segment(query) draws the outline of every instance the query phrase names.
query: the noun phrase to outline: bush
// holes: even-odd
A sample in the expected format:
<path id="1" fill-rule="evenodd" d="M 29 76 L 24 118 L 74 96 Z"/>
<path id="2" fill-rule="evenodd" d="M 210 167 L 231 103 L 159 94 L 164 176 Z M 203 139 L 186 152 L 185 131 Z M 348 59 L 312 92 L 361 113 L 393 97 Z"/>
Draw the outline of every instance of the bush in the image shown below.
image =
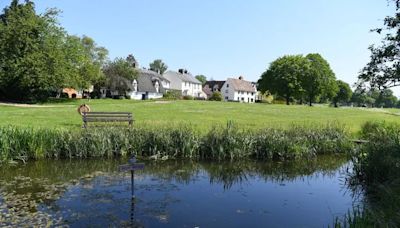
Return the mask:
<path id="1" fill-rule="evenodd" d="M 215 93 L 214 91 L 212 95 L 209 99 L 209 100 L 214 101 L 221 101 L 223 100 L 222 95 L 220 92 L 216 91 Z"/>
<path id="2" fill-rule="evenodd" d="M 181 91 L 173 90 L 169 90 L 171 91 L 167 91 L 163 96 L 164 99 L 173 100 L 181 99 L 182 95 L 181 96 Z"/>
<path id="3" fill-rule="evenodd" d="M 194 97 L 189 95 L 186 95 L 182 97 L 184 101 L 185 100 L 194 100 Z"/>

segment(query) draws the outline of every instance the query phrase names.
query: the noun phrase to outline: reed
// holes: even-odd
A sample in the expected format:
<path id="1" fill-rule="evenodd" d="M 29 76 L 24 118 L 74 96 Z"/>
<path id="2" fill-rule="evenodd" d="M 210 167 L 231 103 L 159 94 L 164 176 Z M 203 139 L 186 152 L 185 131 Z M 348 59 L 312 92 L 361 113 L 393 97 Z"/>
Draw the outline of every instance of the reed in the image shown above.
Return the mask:
<path id="1" fill-rule="evenodd" d="M 58 159 L 64 158 L 114 157 L 134 155 L 143 157 L 162 158 L 180 158 L 226 160 L 232 160 L 246 158 L 253 158 L 267 160 L 285 160 L 306 157 L 314 157 L 319 154 L 344 153 L 352 149 L 348 134 L 341 126 L 327 126 L 314 129 L 298 127 L 293 127 L 289 129 L 274 129 L 252 130 L 239 129 L 230 121 L 226 126 L 216 126 L 206 133 L 200 133 L 189 125 L 166 128 L 134 128 L 130 129 L 122 128 L 98 128 L 76 131 L 70 131 L 53 129 L 29 128 L 11 127 L 13 126 L 0 127 L 0 161 L 37 159 L 50 158 Z"/>

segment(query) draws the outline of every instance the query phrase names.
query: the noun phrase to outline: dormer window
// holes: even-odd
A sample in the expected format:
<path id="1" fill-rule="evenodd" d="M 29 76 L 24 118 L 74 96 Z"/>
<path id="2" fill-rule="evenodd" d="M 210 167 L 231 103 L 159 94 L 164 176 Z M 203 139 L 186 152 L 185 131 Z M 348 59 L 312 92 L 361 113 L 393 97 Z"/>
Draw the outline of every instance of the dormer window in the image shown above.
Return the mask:
<path id="1" fill-rule="evenodd" d="M 136 79 L 134 80 L 133 80 L 132 84 L 133 88 L 133 92 L 137 92 L 137 87 L 138 87 Z"/>
<path id="2" fill-rule="evenodd" d="M 160 82 L 156 81 L 154 87 L 155 85 L 156 92 L 159 93 L 159 83 Z"/>

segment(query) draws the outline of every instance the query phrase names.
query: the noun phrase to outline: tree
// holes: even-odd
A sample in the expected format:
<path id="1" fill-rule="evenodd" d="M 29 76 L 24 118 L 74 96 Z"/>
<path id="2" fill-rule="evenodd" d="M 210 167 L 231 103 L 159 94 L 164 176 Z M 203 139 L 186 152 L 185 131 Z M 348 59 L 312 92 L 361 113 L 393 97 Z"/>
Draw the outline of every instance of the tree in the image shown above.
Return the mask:
<path id="1" fill-rule="evenodd" d="M 161 59 L 158 59 L 154 60 L 151 64 L 150 62 L 149 66 L 151 70 L 159 73 L 160 74 L 164 74 L 164 73 L 168 68 L 168 67 L 164 62 L 163 63 Z"/>
<path id="2" fill-rule="evenodd" d="M 377 107 L 392 108 L 396 106 L 397 102 L 397 97 L 393 95 L 393 91 L 389 89 L 381 90 L 378 96 L 375 101 L 375 106 Z"/>
<path id="3" fill-rule="evenodd" d="M 364 67 L 359 77 L 359 84 L 369 84 L 372 88 L 376 88 L 382 90 L 400 85 L 400 1 L 396 0 L 396 12 L 394 16 L 389 16 L 384 19 L 384 26 L 385 27 L 371 30 L 380 34 L 385 33 L 381 46 L 377 46 L 371 45 L 369 48 L 371 52 L 370 62 Z"/>
<path id="4" fill-rule="evenodd" d="M 84 40 L 74 36 L 69 36 L 63 28 L 58 24 L 57 19 L 58 11 L 54 9 L 49 10 L 40 15 L 36 14 L 33 2 L 28 0 L 20 4 L 17 0 L 13 0 L 10 6 L 6 7 L 0 17 L 0 98 L 12 100 L 29 100 L 33 101 L 45 99 L 53 93 L 59 92 L 64 87 L 70 86 L 77 88 L 84 88 L 100 77 L 101 77 L 101 64 L 97 62 L 92 54 L 97 53 L 103 57 L 107 55 L 105 48 L 92 53 L 85 46 Z"/>
<path id="5" fill-rule="evenodd" d="M 258 81 L 259 87 L 262 93 L 268 91 L 272 94 L 277 94 L 285 98 L 287 106 L 288 104 L 289 106 L 291 98 L 296 97 L 300 97 L 304 91 L 303 90 L 300 79 L 304 77 L 309 70 L 310 62 L 301 55 L 288 55 L 279 58 L 270 64 L 270 67 L 262 74 L 260 80 Z"/>
<path id="6" fill-rule="evenodd" d="M 333 102 L 335 107 L 338 107 L 338 103 L 344 103 L 349 102 L 353 94 L 351 89 L 348 83 L 344 82 L 340 80 L 337 80 L 336 83 L 338 87 L 338 90 L 336 94 L 333 98 Z"/>
<path id="7" fill-rule="evenodd" d="M 202 83 L 202 85 L 206 85 L 204 84 L 208 81 L 207 80 L 206 76 L 202 75 L 197 75 L 194 77 Z"/>
<path id="8" fill-rule="evenodd" d="M 120 58 L 116 58 L 114 61 L 108 62 L 105 66 L 103 70 L 106 77 L 106 84 L 110 89 L 118 91 L 118 95 L 125 95 L 126 92 L 131 91 L 132 85 L 132 81 L 137 78 L 138 73 L 135 67 L 131 65 L 131 63 L 126 59 Z"/>
<path id="9" fill-rule="evenodd" d="M 300 78 L 302 86 L 304 93 L 307 98 L 309 105 L 312 106 L 312 104 L 318 96 L 322 96 L 326 98 L 330 98 L 334 97 L 338 89 L 336 83 L 336 78 L 334 73 L 331 69 L 328 62 L 319 54 L 309 54 L 305 57 L 310 63 L 307 73 L 306 72 L 302 78 Z"/>

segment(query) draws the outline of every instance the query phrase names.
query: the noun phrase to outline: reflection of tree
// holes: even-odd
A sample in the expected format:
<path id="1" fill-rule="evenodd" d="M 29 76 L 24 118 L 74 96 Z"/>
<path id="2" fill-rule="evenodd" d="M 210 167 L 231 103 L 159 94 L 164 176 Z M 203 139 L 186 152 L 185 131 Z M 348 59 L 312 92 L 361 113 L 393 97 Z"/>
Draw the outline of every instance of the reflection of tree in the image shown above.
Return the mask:
<path id="1" fill-rule="evenodd" d="M 1 205 L 12 205 L 21 212 L 27 205 L 19 202 L 29 202 L 33 205 L 26 210 L 26 217 L 33 211 L 41 213 L 36 207 L 40 206 L 51 207 L 47 212 L 56 212 L 61 209 L 57 207 L 57 200 L 61 195 L 66 198 L 65 190 L 69 187 L 79 183 L 80 198 L 73 199 L 88 205 L 96 204 L 100 207 L 107 205 L 115 211 L 121 210 L 118 205 L 129 205 L 130 198 L 128 192 L 126 199 L 120 196 L 120 192 L 130 191 L 127 187 L 128 173 L 121 173 L 117 172 L 119 164 L 126 163 L 122 160 L 111 160 L 81 160 L 39 161 L 19 166 L 4 166 L 0 169 L 0 212 L 4 212 Z M 286 181 L 293 181 L 304 178 L 312 178 L 315 174 L 328 175 L 332 174 L 348 160 L 343 156 L 319 156 L 318 158 L 309 160 L 300 160 L 288 162 L 266 162 L 247 160 L 224 162 L 214 162 L 182 160 L 147 162 L 144 170 L 136 174 L 139 179 L 145 177 L 147 182 L 135 182 L 139 193 L 154 196 L 150 201 L 138 201 L 139 210 L 146 215 L 151 215 L 161 221 L 168 220 L 167 208 L 177 200 L 170 193 L 178 189 L 176 183 L 186 185 L 208 177 L 211 184 L 221 184 L 224 189 L 229 189 L 235 185 L 242 184 L 255 177 L 263 179 L 267 181 L 280 183 Z M 151 195 L 153 190 L 157 194 Z"/>

